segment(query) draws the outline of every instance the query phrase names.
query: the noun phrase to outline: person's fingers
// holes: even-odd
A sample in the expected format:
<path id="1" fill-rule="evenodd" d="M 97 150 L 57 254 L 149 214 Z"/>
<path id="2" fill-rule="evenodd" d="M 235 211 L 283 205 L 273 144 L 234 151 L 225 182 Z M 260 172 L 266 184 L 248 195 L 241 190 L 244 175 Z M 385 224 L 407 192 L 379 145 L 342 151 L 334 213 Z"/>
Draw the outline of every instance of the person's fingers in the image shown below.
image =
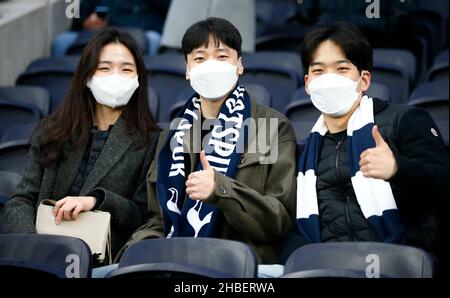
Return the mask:
<path id="1" fill-rule="evenodd" d="M 186 192 L 189 196 L 192 192 L 192 188 L 191 187 L 187 187 L 186 190 Z"/>
<path id="2" fill-rule="evenodd" d="M 63 213 L 64 214 L 63 216 L 65 220 L 70 221 L 71 219 L 71 209 L 67 210 L 69 209 L 65 209 Z"/>
<path id="3" fill-rule="evenodd" d="M 73 220 L 77 220 L 78 218 L 79 213 L 83 210 L 83 208 L 81 204 L 80 204 L 78 205 L 77 205 L 72 213 L 72 216 Z"/>
<path id="4" fill-rule="evenodd" d="M 192 179 L 188 179 L 186 182 L 186 187 L 190 187 L 194 185 L 194 183 Z"/>
<path id="5" fill-rule="evenodd" d="M 199 200 L 200 199 L 200 195 L 196 194 L 198 193 L 194 193 L 189 197 L 194 200 Z"/>
<path id="6" fill-rule="evenodd" d="M 58 211 L 58 212 L 55 218 L 55 222 L 58 226 L 61 223 L 64 212 L 64 211 L 61 207 Z"/>
<path id="7" fill-rule="evenodd" d="M 375 141 L 376 145 L 376 147 L 380 147 L 386 144 L 382 136 L 378 130 L 378 126 L 376 125 L 374 125 L 372 129 L 372 135 Z"/>
<path id="8" fill-rule="evenodd" d="M 202 166 L 203 170 L 206 170 L 210 168 L 210 165 L 208 159 L 207 161 L 205 150 L 202 150 L 200 154 L 200 159 Z"/>
<path id="9" fill-rule="evenodd" d="M 58 213 L 60 209 L 67 201 L 67 200 L 68 199 L 64 198 L 60 200 L 56 202 L 56 203 L 53 209 L 53 216 L 54 214 L 55 218 Z"/>

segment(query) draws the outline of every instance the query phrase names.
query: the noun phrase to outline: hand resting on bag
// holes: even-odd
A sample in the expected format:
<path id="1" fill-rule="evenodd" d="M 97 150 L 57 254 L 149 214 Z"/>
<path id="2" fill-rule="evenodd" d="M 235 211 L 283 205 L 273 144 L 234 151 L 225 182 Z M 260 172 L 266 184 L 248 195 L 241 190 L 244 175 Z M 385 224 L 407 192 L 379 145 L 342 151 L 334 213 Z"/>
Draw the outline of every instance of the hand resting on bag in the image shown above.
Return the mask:
<path id="1" fill-rule="evenodd" d="M 89 211 L 93 209 L 96 203 L 96 198 L 92 196 L 80 196 L 76 197 L 68 196 L 58 201 L 57 202 L 53 210 L 53 214 L 55 217 L 55 222 L 57 225 L 60 224 L 63 218 L 68 221 L 77 219 L 80 212 Z"/>

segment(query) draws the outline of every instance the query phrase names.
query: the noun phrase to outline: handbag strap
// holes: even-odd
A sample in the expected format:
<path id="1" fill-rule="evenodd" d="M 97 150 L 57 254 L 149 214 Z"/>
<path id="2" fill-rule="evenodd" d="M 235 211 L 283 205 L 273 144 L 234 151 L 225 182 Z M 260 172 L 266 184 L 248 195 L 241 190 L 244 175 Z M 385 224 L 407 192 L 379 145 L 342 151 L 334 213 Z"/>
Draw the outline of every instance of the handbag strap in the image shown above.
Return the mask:
<path id="1" fill-rule="evenodd" d="M 57 201 L 50 199 L 45 199 L 41 200 L 40 204 L 51 206 L 55 206 L 57 202 Z"/>

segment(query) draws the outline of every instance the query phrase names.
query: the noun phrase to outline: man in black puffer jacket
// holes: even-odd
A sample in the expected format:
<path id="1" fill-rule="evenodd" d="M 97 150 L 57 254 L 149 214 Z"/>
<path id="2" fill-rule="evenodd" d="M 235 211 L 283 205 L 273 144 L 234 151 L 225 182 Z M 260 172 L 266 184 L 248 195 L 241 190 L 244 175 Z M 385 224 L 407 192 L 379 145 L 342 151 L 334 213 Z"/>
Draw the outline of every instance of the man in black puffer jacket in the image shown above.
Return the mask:
<path id="1" fill-rule="evenodd" d="M 348 153 L 347 126 L 352 115 L 358 108 L 364 93 L 370 86 L 372 63 L 372 49 L 366 38 L 354 26 L 344 23 L 338 23 L 333 25 L 314 29 L 305 37 L 302 52 L 302 58 L 306 74 L 305 78 L 306 90 L 311 96 L 313 103 L 321 112 L 328 131 L 323 137 L 323 142 L 319 152 L 315 173 L 317 177 L 316 186 L 321 241 L 381 241 L 374 228 L 365 217 L 357 200 L 352 184 Z M 425 110 L 409 106 L 390 104 L 376 97 L 373 101 L 374 128 L 371 132 L 377 146 L 366 150 L 358 158 L 361 172 L 364 176 L 389 182 L 401 220 L 405 228 L 405 237 L 400 243 L 413 246 L 420 247 L 441 258 L 447 258 L 447 240 L 440 220 L 447 211 L 448 179 L 448 154 L 439 131 L 430 115 Z M 282 253 L 282 263 L 297 247 L 309 243 L 295 228 L 287 234 Z M 313 86 L 311 82 L 321 77 Z"/>

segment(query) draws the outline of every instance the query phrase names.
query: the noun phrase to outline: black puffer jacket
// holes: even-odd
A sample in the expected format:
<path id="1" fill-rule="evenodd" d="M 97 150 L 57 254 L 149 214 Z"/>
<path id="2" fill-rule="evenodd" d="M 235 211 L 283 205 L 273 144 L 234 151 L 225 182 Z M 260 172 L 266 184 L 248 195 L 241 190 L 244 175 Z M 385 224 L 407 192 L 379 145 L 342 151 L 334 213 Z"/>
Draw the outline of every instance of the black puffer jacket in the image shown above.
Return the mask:
<path id="1" fill-rule="evenodd" d="M 374 120 L 381 134 L 393 152 L 397 162 L 398 170 L 394 176 L 389 180 L 397 205 L 401 217 L 406 229 L 405 244 L 420 247 L 430 252 L 438 254 L 446 250 L 442 246 L 442 236 L 447 237 L 441 229 L 446 226 L 440 222 L 444 216 L 448 216 L 448 153 L 444 145 L 438 129 L 432 118 L 425 110 L 409 106 L 389 104 L 379 99 L 374 99 Z M 327 135 L 321 150 L 317 172 L 317 186 L 321 227 L 321 236 L 323 241 L 378 241 L 377 236 L 362 214 L 351 185 L 346 148 L 347 141 L 340 144 L 340 150 L 335 149 L 341 137 L 345 139 L 346 131 L 332 135 Z M 295 228 L 287 234 L 282 253 L 282 261 L 286 260 L 290 253 L 298 247 L 307 243 Z M 338 152 L 339 165 L 336 169 L 336 157 Z"/>
<path id="2" fill-rule="evenodd" d="M 329 134 L 325 135 L 318 162 L 317 173 L 317 181 L 316 186 L 318 199 L 322 241 L 378 241 L 377 236 L 363 215 L 356 198 L 351 182 L 350 167 L 349 169 L 347 146 L 347 139 L 346 130 L 335 134 Z"/>

